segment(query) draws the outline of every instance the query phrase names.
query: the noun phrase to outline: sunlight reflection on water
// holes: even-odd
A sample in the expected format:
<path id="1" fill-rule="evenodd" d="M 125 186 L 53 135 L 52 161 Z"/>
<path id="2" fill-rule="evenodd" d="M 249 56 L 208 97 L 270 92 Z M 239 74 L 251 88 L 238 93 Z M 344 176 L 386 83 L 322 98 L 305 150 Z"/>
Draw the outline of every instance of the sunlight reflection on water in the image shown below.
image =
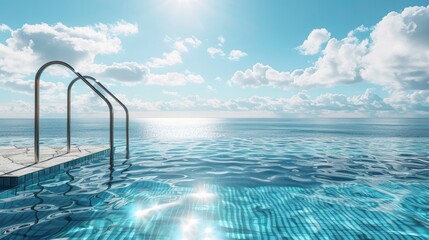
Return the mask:
<path id="1" fill-rule="evenodd" d="M 0 193 L 0 239 L 19 239 L 23 236 L 30 236 L 34 239 L 181 239 L 286 239 L 290 238 L 327 239 L 337 238 L 370 239 L 428 239 L 429 177 L 428 173 L 429 125 L 427 119 L 389 120 L 385 125 L 379 120 L 350 120 L 226 119 L 180 119 L 137 119 L 130 122 L 131 158 L 125 160 L 124 147 L 125 123 L 119 119 L 115 125 L 115 142 L 117 149 L 113 168 L 109 168 L 109 158 L 92 161 L 36 183 Z M 104 144 L 108 138 L 108 120 L 84 120 L 74 122 L 73 143 L 79 145 Z M 0 120 L 0 146 L 33 144 L 32 120 Z M 46 119 L 42 128 L 44 145 L 64 145 L 64 120 Z"/>

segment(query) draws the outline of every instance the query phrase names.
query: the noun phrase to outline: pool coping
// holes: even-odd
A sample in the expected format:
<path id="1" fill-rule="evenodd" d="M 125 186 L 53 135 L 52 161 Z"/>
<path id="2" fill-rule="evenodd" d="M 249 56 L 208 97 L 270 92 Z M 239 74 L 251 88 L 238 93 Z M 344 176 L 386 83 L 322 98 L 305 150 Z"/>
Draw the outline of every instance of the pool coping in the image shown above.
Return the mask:
<path id="1" fill-rule="evenodd" d="M 16 164 L 12 162 L 8 164 L 13 166 L 13 170 L 8 170 L 5 174 L 2 170 L 2 166 L 0 164 L 0 188 L 11 188 L 26 183 L 33 182 L 47 176 L 86 162 L 95 160 L 109 156 L 110 152 L 110 148 L 105 146 L 80 146 L 71 149 L 70 153 L 66 153 L 58 154 L 58 156 L 53 156 L 38 163 L 34 163 L 22 165 Z M 21 153 L 21 155 L 15 155 L 15 158 L 32 158 L 28 155 L 32 153 L 30 148 L 26 148 L 26 153 Z"/>

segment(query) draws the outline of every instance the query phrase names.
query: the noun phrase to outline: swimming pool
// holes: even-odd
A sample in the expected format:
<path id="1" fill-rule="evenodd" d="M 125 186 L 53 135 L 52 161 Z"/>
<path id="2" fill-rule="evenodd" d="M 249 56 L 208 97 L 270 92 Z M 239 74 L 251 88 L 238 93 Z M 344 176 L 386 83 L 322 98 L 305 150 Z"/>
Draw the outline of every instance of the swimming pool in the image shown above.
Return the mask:
<path id="1" fill-rule="evenodd" d="M 123 149 L 118 149 L 113 168 L 109 168 L 108 158 L 92 162 L 69 170 L 34 184 L 0 192 L 0 238 L 13 239 L 207 239 L 429 239 L 429 119 L 353 120 L 349 119 L 301 120 L 269 119 L 169 119 L 134 120 L 131 124 L 131 159 L 125 159 Z M 31 120 L 0 120 L 0 145 L 32 145 Z M 105 144 L 107 140 L 107 123 L 98 121 L 76 121 L 73 142 L 81 144 Z M 65 144 L 64 120 L 42 121 L 42 143 L 49 144 Z M 123 144 L 121 123 L 117 123 L 117 145 Z"/>

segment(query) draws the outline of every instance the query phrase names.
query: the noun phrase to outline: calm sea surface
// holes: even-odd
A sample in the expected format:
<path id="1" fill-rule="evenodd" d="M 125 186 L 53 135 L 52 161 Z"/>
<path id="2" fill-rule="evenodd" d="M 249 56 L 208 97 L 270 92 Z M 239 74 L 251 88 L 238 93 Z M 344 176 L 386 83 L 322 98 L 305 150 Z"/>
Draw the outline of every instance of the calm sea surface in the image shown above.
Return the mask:
<path id="1" fill-rule="evenodd" d="M 125 160 L 124 149 L 124 120 L 116 121 L 115 140 L 117 151 L 114 165 L 110 166 L 107 158 L 79 166 L 42 180 L 38 183 L 0 191 L 0 238 L 11 239 L 262 239 L 429 239 L 429 119 L 134 119 L 130 124 L 131 157 Z M 72 145 L 105 145 L 109 143 L 108 122 L 104 119 L 73 120 L 72 133 Z M 33 142 L 33 121 L 24 119 L 0 119 L 0 146 L 31 146 Z M 66 142 L 65 119 L 41 119 L 41 144 L 61 146 Z"/>

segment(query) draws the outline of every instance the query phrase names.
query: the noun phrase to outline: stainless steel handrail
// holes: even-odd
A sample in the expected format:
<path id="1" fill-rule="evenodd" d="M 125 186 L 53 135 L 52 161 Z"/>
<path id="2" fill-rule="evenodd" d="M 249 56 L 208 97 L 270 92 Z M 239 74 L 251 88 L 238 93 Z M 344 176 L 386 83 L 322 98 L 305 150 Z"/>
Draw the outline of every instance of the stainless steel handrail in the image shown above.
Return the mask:
<path id="1" fill-rule="evenodd" d="M 129 158 L 129 113 L 127 107 L 112 93 L 100 82 L 96 79 L 90 76 L 89 76 L 84 75 L 83 78 L 88 79 L 93 81 L 99 86 L 109 95 L 120 105 L 121 105 L 125 112 L 126 118 L 126 158 Z M 79 79 L 81 78 L 77 77 L 71 81 L 68 87 L 67 96 L 67 147 L 68 151 L 70 150 L 71 142 L 70 134 L 71 130 L 71 119 L 70 121 L 71 116 L 70 111 L 71 113 L 71 106 L 70 102 L 71 94 L 71 90 L 76 81 L 81 80 Z"/>
<path id="2" fill-rule="evenodd" d="M 72 71 L 76 76 L 80 79 L 98 95 L 108 105 L 110 114 L 110 161 L 112 162 L 114 158 L 114 140 L 113 142 L 114 136 L 114 117 L 113 106 L 106 97 L 102 94 L 92 85 L 79 73 L 75 71 L 73 67 L 66 63 L 61 61 L 52 61 L 43 65 L 37 72 L 35 78 L 35 117 L 34 122 L 35 120 L 34 133 L 34 155 L 35 163 L 38 163 L 40 159 L 39 133 L 40 117 L 40 78 L 44 70 L 48 67 L 52 65 L 60 65 L 65 67 Z"/>

